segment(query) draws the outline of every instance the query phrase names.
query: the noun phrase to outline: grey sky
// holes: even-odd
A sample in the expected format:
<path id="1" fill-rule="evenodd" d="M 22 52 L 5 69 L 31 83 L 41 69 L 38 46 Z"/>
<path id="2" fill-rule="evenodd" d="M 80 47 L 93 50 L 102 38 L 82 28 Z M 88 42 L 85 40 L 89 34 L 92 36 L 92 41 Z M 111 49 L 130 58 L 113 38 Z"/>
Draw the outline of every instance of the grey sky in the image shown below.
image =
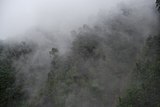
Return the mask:
<path id="1" fill-rule="evenodd" d="M 88 24 L 94 21 L 94 16 L 96 16 L 100 10 L 106 10 L 106 14 L 108 12 L 112 12 L 116 9 L 116 5 L 121 2 L 130 3 L 135 0 L 3 0 L 1 1 L 0 16 L 1 14 L 0 23 L 0 38 L 2 39 L 10 37 L 15 37 L 15 35 L 20 35 L 29 30 L 36 27 L 39 28 L 52 31 L 55 32 L 63 32 L 65 33 L 77 28 L 84 24 Z M 140 0 L 136 1 L 139 2 L 150 1 L 152 0 Z"/>

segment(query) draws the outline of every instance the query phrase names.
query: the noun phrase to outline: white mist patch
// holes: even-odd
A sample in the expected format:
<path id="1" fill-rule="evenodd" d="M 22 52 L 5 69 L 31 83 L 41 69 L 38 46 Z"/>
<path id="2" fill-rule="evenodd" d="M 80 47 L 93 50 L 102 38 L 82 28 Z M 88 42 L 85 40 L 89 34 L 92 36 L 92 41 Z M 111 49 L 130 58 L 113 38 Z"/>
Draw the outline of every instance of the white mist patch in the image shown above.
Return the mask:
<path id="1" fill-rule="evenodd" d="M 0 37 L 1 39 L 12 38 L 17 37 L 17 35 L 21 35 L 25 32 L 31 29 L 38 28 L 46 30 L 49 30 L 55 33 L 64 32 L 62 33 L 67 33 L 74 29 L 75 29 L 84 24 L 91 24 L 94 19 L 94 18 L 100 10 L 108 10 L 112 11 L 116 10 L 116 7 L 117 3 L 122 2 L 131 1 L 129 0 L 118 0 L 114 1 L 108 0 L 3 0 L 1 5 L 0 16 L 1 14 L 0 23 Z M 105 11 L 108 12 L 110 11 Z"/>
<path id="2" fill-rule="evenodd" d="M 6 0 L 3 4 L 2 10 L 0 14 L 1 14 L 0 23 L 1 23 L 0 28 L 1 29 L 0 32 L 1 38 L 5 38 L 12 37 L 19 34 L 23 33 L 29 28 L 35 25 L 35 12 L 34 5 L 31 3 L 24 0 L 20 1 L 21 0 Z"/>

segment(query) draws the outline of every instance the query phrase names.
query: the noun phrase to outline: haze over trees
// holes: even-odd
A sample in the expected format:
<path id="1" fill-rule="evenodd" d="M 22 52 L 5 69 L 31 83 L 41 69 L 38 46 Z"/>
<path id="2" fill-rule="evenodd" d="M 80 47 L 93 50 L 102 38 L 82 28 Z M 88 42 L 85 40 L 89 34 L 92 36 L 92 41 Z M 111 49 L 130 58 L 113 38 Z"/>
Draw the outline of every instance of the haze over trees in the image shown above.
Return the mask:
<path id="1" fill-rule="evenodd" d="M 160 66 L 160 59 L 159 61 L 160 53 L 160 36 L 159 34 L 157 35 L 149 36 L 146 41 L 143 49 L 140 55 L 140 57 L 137 61 L 136 66 L 136 68 L 133 73 L 132 84 L 123 97 L 119 99 L 119 103 L 118 107 L 159 107 L 160 105 L 160 92 L 159 94 L 160 88 Z M 158 10 L 159 10 L 160 1 L 158 0 L 156 2 Z"/>
<path id="2" fill-rule="evenodd" d="M 108 21 L 102 15 L 102 19 L 96 24 L 94 26 L 84 25 L 77 30 L 70 33 L 75 37 L 65 54 L 61 52 L 58 46 L 51 43 L 49 47 L 37 44 L 34 41 L 14 42 L 9 43 L 4 41 L 0 41 L 0 107 L 160 107 L 160 42 L 160 38 L 158 29 L 159 25 L 154 26 L 151 20 L 149 20 L 143 17 L 134 18 L 134 9 L 124 6 L 119 9 L 120 13 L 114 16 Z M 36 32 L 40 35 L 49 35 L 45 31 L 31 31 L 34 35 Z M 159 0 L 156 3 L 158 10 L 159 8 Z M 153 34 L 150 37 L 149 34 Z"/>

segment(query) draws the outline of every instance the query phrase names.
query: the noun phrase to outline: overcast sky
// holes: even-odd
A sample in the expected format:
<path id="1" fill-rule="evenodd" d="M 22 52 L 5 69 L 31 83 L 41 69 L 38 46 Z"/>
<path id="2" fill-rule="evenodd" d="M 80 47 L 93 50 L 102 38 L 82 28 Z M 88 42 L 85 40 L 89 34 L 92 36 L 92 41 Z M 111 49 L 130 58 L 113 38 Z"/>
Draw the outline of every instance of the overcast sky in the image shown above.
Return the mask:
<path id="1" fill-rule="evenodd" d="M 107 14 L 107 12 L 111 12 L 115 10 L 116 10 L 116 8 L 117 4 L 123 2 L 128 3 L 134 0 L 1 0 L 0 7 L 0 16 L 1 14 L 0 21 L 0 38 L 2 39 L 10 37 L 17 35 L 20 35 L 33 28 L 38 28 L 42 29 L 51 30 L 54 32 L 60 32 L 64 31 L 65 32 L 69 32 L 70 30 L 75 29 L 79 27 L 84 24 L 88 24 L 94 20 L 94 16 L 96 16 L 100 10 L 105 10 Z M 146 1 L 144 0 L 139 0 L 139 2 L 142 1 Z M 151 0 L 145 0 L 148 1 L 153 1 Z"/>

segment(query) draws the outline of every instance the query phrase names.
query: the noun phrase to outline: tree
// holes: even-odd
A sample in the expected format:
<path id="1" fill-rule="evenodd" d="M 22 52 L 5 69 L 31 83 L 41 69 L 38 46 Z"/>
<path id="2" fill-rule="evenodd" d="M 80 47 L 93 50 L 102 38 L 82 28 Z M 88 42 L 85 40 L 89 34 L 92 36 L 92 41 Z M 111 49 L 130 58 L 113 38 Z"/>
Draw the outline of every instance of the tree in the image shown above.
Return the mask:
<path id="1" fill-rule="evenodd" d="M 136 70 L 134 73 L 134 85 L 128 90 L 126 95 L 122 98 L 120 98 L 120 102 L 118 107 L 159 107 L 160 105 L 160 85 L 160 35 L 157 36 L 149 37 L 146 42 L 146 45 L 139 61 L 136 65 Z"/>
<path id="2" fill-rule="evenodd" d="M 160 9 L 160 0 L 156 0 L 156 5 L 158 9 L 159 12 Z"/>
<path id="3" fill-rule="evenodd" d="M 17 71 L 13 65 L 14 60 L 18 60 L 21 56 L 25 55 L 31 52 L 31 48 L 30 50 L 25 43 L 23 43 L 16 45 L 14 44 L 12 47 L 7 44 L 1 44 L 0 47 L 0 107 L 17 107 L 21 106 L 22 101 L 25 99 L 24 92 L 22 90 L 23 84 L 16 84 L 16 75 Z"/>

